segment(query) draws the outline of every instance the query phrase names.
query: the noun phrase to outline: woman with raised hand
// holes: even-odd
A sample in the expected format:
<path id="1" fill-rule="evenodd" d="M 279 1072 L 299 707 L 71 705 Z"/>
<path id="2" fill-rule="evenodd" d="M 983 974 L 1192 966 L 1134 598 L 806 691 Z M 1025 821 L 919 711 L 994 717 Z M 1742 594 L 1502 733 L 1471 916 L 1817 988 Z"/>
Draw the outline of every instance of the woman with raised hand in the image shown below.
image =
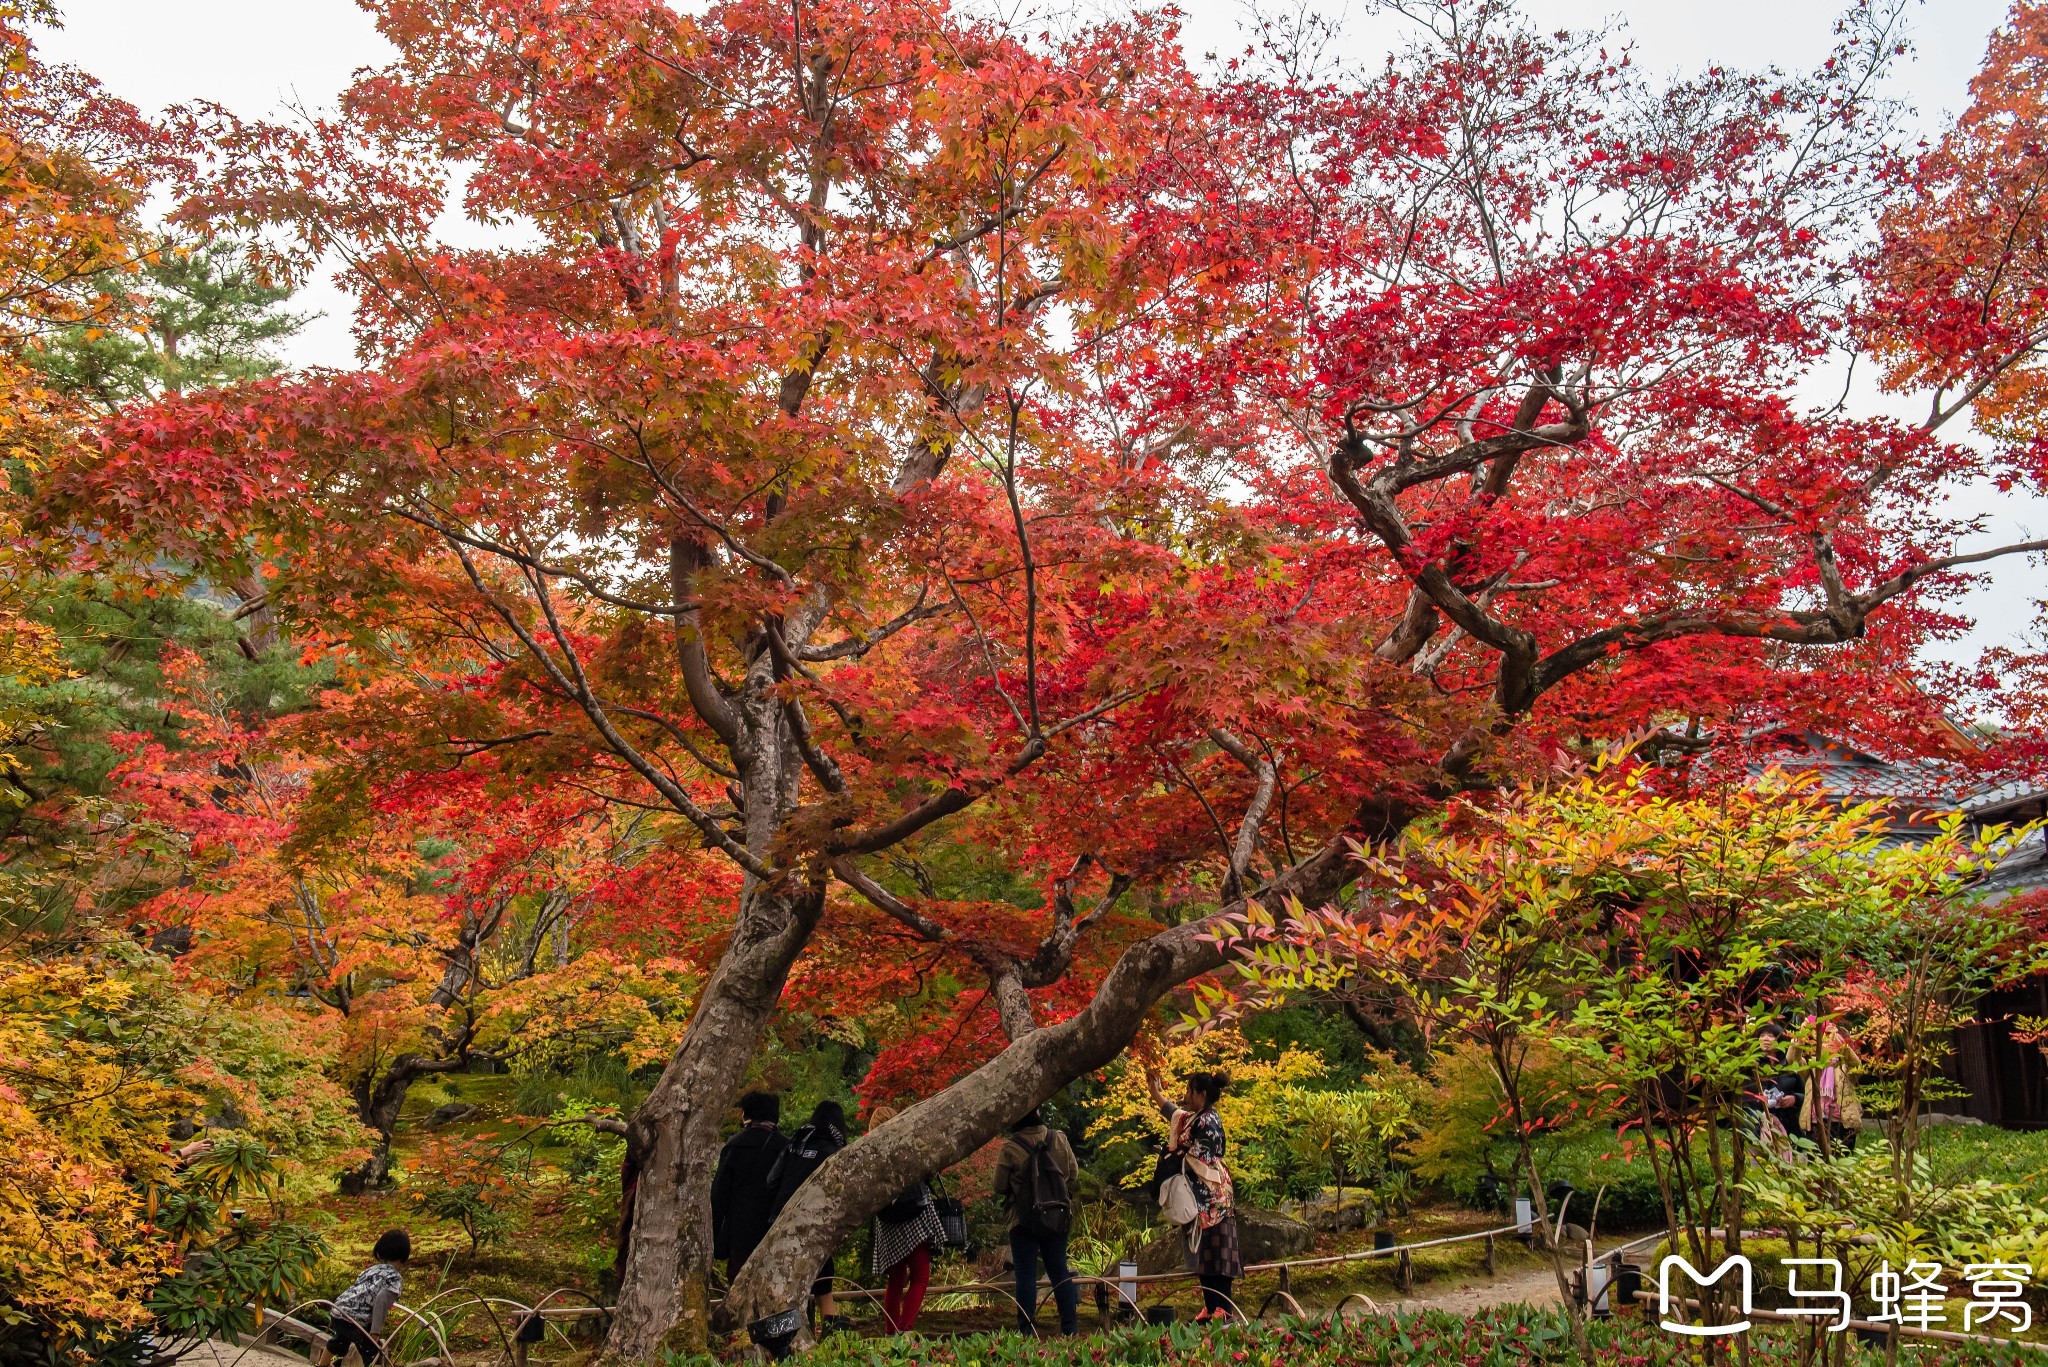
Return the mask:
<path id="1" fill-rule="evenodd" d="M 1189 1075 L 1179 1104 L 1169 1101 L 1156 1070 L 1147 1070 L 1147 1083 L 1153 1099 L 1168 1123 L 1168 1154 L 1179 1158 L 1196 1201 L 1197 1217 L 1186 1230 L 1189 1243 L 1186 1266 L 1198 1275 L 1205 1305 L 1196 1322 L 1224 1322 L 1233 1316 L 1232 1288 L 1243 1270 L 1231 1175 L 1224 1161 L 1226 1134 L 1215 1108 L 1229 1083 L 1228 1075 L 1221 1072 L 1196 1072 Z"/>

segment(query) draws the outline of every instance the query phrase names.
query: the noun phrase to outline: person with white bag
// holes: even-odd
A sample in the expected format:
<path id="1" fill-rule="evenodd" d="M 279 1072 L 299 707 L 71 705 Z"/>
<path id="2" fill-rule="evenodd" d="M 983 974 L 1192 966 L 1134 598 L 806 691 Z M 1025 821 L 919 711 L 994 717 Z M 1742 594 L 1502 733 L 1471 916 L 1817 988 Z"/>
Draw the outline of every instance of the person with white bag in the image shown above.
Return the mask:
<path id="1" fill-rule="evenodd" d="M 1243 1270 L 1231 1175 L 1223 1160 L 1227 1139 L 1215 1106 L 1229 1083 L 1227 1073 L 1199 1071 L 1190 1075 L 1180 1104 L 1169 1102 L 1157 1071 L 1147 1070 L 1147 1084 L 1168 1125 L 1167 1155 L 1160 1168 L 1166 1174 L 1158 1193 L 1164 1218 L 1181 1228 L 1188 1245 L 1186 1266 L 1198 1275 L 1205 1305 L 1195 1322 L 1227 1322 L 1233 1315 L 1232 1287 Z"/>

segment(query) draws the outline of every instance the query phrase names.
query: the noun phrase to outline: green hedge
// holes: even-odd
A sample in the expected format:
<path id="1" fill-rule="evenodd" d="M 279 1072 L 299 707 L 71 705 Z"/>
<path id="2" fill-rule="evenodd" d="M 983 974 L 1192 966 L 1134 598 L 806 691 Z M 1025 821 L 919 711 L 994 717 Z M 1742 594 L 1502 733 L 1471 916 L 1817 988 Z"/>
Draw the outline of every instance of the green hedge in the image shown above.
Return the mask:
<path id="1" fill-rule="evenodd" d="M 1577 1190 L 1567 1217 L 1575 1223 L 1586 1224 L 1598 1199 L 1598 1224 L 1602 1231 L 1650 1229 L 1664 1225 L 1664 1206 L 1654 1172 L 1640 1139 L 1626 1141 L 1611 1130 L 1604 1129 L 1558 1141 L 1548 1152 L 1539 1151 L 1539 1166 L 1547 1183 L 1564 1179 Z"/>
<path id="2" fill-rule="evenodd" d="M 1024 1339 L 1013 1334 L 944 1339 L 863 1339 L 837 1334 L 801 1360 L 808 1367 L 1091 1367 L 1111 1363 L 1123 1367 L 1474 1367 L 1677 1367 L 1698 1361 L 1698 1342 L 1673 1335 L 1644 1319 L 1603 1321 L 1589 1325 L 1589 1351 L 1575 1351 L 1562 1315 L 1507 1306 L 1469 1319 L 1435 1311 L 1397 1317 L 1352 1319 L 1333 1329 L 1323 1322 L 1238 1326 L 1209 1331 L 1190 1324 L 1131 1329 L 1070 1339 Z M 2041 1367 L 2039 1352 L 2007 1345 L 1942 1345 L 1907 1349 L 1901 1359 L 1914 1367 Z M 1804 1337 L 1794 1332 L 1754 1331 L 1750 1336 L 1750 1367 L 1799 1367 Z M 1882 1349 L 1849 1345 L 1850 1357 L 1861 1365 L 1883 1363 Z"/>

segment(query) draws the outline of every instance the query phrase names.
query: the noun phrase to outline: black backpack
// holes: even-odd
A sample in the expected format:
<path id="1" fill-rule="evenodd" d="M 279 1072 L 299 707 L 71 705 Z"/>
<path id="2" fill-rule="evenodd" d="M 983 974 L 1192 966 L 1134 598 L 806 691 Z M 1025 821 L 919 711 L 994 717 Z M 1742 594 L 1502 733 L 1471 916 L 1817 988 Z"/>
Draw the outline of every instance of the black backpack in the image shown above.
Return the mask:
<path id="1" fill-rule="evenodd" d="M 1019 1228 L 1028 1235 L 1041 1238 L 1059 1237 L 1068 1233 L 1071 1223 L 1071 1200 L 1066 1178 L 1051 1157 L 1052 1134 L 1048 1133 L 1045 1139 L 1036 1145 L 1017 1139 L 1027 1156 L 1013 1176 L 1009 1195 L 1013 1209 L 1019 1217 Z"/>

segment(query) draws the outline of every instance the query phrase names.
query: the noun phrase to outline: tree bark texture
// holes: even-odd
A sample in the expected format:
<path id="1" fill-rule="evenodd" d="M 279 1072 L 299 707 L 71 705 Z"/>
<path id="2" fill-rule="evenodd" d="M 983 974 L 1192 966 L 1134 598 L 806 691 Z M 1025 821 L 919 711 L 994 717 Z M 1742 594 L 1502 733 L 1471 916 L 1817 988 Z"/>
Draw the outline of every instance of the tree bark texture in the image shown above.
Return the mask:
<path id="1" fill-rule="evenodd" d="M 673 1327 L 686 1347 L 701 1352 L 708 1340 L 712 1249 L 709 1195 L 725 1117 L 781 995 L 789 969 L 816 926 L 824 901 L 824 883 L 819 881 L 747 888 L 736 937 L 705 987 L 684 1038 L 649 1097 L 631 1121 L 635 1150 L 644 1156 L 632 1213 L 632 1231 L 605 1359 L 632 1362 L 653 1360 Z"/>

